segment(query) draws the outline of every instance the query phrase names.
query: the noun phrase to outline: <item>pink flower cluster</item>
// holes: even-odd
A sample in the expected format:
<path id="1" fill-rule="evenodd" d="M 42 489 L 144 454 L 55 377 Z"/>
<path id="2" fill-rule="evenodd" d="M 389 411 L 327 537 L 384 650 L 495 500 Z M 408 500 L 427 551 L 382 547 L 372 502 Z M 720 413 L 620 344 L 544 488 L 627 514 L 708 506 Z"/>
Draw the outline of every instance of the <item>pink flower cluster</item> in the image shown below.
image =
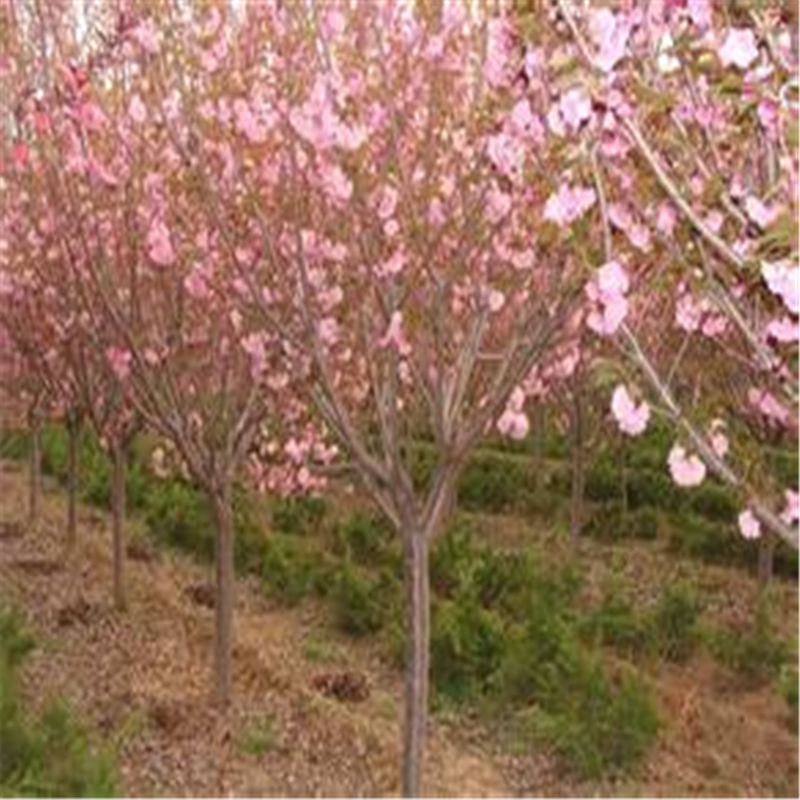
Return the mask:
<path id="1" fill-rule="evenodd" d="M 505 410 L 498 420 L 497 429 L 502 435 L 517 440 L 522 440 L 527 436 L 530 426 L 529 419 L 523 410 L 526 397 L 524 390 L 520 387 L 516 387 L 511 394 Z"/>
<path id="2" fill-rule="evenodd" d="M 590 309 L 587 319 L 588 327 L 601 336 L 610 336 L 617 332 L 627 315 L 629 306 L 627 298 L 630 282 L 626 271 L 618 261 L 612 260 L 600 268 L 587 285 L 585 290 L 590 303 Z"/>
<path id="3" fill-rule="evenodd" d="M 634 437 L 641 435 L 646 429 L 650 418 L 650 408 L 645 400 L 637 405 L 625 385 L 618 385 L 613 394 L 611 404 L 611 410 L 621 432 L 629 436 Z"/>

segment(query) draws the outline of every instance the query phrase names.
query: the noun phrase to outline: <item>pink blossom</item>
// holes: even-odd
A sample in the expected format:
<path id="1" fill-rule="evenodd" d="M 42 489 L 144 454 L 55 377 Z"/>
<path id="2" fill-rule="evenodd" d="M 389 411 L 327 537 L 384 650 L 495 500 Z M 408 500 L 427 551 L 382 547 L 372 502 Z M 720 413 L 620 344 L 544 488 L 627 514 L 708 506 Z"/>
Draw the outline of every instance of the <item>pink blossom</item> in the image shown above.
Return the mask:
<path id="1" fill-rule="evenodd" d="M 748 401 L 752 407 L 756 409 L 769 420 L 780 426 L 785 426 L 789 420 L 789 412 L 783 404 L 779 401 L 768 390 L 760 390 L 752 386 L 748 392 Z"/>
<path id="2" fill-rule="evenodd" d="M 155 220 L 152 224 L 148 233 L 147 240 L 148 253 L 151 260 L 156 264 L 163 267 L 170 266 L 175 262 L 176 256 L 172 245 L 169 231 L 165 223 L 161 220 Z"/>
<path id="3" fill-rule="evenodd" d="M 159 47 L 158 35 L 154 21 L 148 18 L 133 29 L 130 33 L 131 38 L 140 45 L 145 52 L 152 55 L 158 53 Z"/>
<path id="4" fill-rule="evenodd" d="M 502 435 L 518 441 L 523 440 L 528 434 L 530 427 L 529 419 L 525 413 L 509 410 L 505 410 L 498 420 L 497 426 L 498 430 Z"/>
<path id="5" fill-rule="evenodd" d="M 761 228 L 765 229 L 772 225 L 780 215 L 780 208 L 775 205 L 768 207 L 757 197 L 750 195 L 744 200 L 744 207 L 748 217 L 757 225 Z"/>
<path id="6" fill-rule="evenodd" d="M 184 280 L 184 286 L 190 297 L 200 300 L 206 300 L 210 295 L 210 291 L 204 270 L 201 268 L 195 268 L 188 274 Z"/>
<path id="7" fill-rule="evenodd" d="M 233 104 L 233 110 L 236 121 L 236 129 L 241 134 L 252 144 L 262 144 L 266 141 L 267 135 L 267 129 L 257 118 L 253 112 L 248 102 L 242 98 L 237 98 Z"/>
<path id="8" fill-rule="evenodd" d="M 668 457 L 668 465 L 672 478 L 676 485 L 683 487 L 692 487 L 700 485 L 705 478 L 707 470 L 702 460 L 696 454 L 688 454 L 684 447 L 677 443 L 672 448 Z"/>
<path id="9" fill-rule="evenodd" d="M 758 57 L 759 53 L 754 32 L 749 29 L 731 28 L 718 51 L 719 58 L 724 67 L 734 66 L 741 70 L 747 70 Z"/>
<path id="10" fill-rule="evenodd" d="M 320 339 L 323 343 L 329 346 L 336 344 L 340 337 L 340 327 L 338 321 L 333 317 L 326 317 L 319 321 L 318 328 Z"/>
<path id="11" fill-rule="evenodd" d="M 250 358 L 252 376 L 256 381 L 262 376 L 266 366 L 266 348 L 265 335 L 262 333 L 252 333 L 245 336 L 241 339 L 241 347 Z"/>
<path id="12" fill-rule="evenodd" d="M 790 344 L 800 341 L 800 328 L 798 321 L 787 315 L 784 315 L 769 322 L 765 331 L 768 338 L 783 344 Z"/>
<path id="13" fill-rule="evenodd" d="M 719 458 L 724 459 L 729 451 L 729 441 L 725 431 L 725 421 L 716 417 L 711 423 L 709 431 L 709 438 L 711 446 L 714 451 Z"/>
<path id="14" fill-rule="evenodd" d="M 688 0 L 687 9 L 689 17 L 693 24 L 699 28 L 704 30 L 711 26 L 713 19 L 713 13 L 712 0 Z"/>
<path id="15" fill-rule="evenodd" d="M 488 84 L 494 88 L 500 88 L 508 83 L 511 78 L 511 66 L 510 61 L 512 32 L 507 21 L 501 18 L 492 18 L 487 25 L 487 33 L 486 56 L 483 68 L 483 75 Z"/>
<path id="16" fill-rule="evenodd" d="M 22 170 L 26 167 L 29 160 L 29 149 L 26 143 L 20 141 L 16 141 L 13 146 L 12 151 L 12 158 L 14 166 L 18 170 Z"/>
<path id="17" fill-rule="evenodd" d="M 758 539 L 761 535 L 761 526 L 759 520 L 749 508 L 739 514 L 738 519 L 738 526 L 743 537 L 748 540 L 753 540 Z"/>
<path id="18" fill-rule="evenodd" d="M 687 290 L 682 293 L 676 304 L 675 315 L 675 319 L 677 326 L 688 333 L 696 332 L 700 327 L 705 309 L 703 304 L 696 301 L 693 295 Z"/>
<path id="19" fill-rule="evenodd" d="M 406 357 L 411 353 L 411 348 L 403 332 L 403 314 L 399 311 L 395 311 L 392 315 L 386 331 L 382 338 L 378 342 L 378 347 L 382 349 L 393 347 L 402 357 Z"/>
<path id="20" fill-rule="evenodd" d="M 594 60 L 597 67 L 604 72 L 611 72 L 619 61 L 624 58 L 630 31 L 630 24 L 627 18 L 622 14 L 615 14 L 608 9 L 602 8 L 592 12 L 589 21 L 589 34 L 597 50 Z"/>
<path id="21" fill-rule="evenodd" d="M 492 224 L 497 224 L 510 212 L 512 205 L 511 197 L 493 184 L 486 193 L 486 216 L 488 221 Z"/>
<path id="22" fill-rule="evenodd" d="M 506 298 L 504 293 L 495 289 L 491 289 L 488 293 L 488 304 L 489 308 L 492 313 L 497 313 L 505 306 Z"/>
<path id="23" fill-rule="evenodd" d="M 762 275 L 770 292 L 782 299 L 787 310 L 794 315 L 800 314 L 800 268 L 788 261 L 774 262 L 763 261 L 762 266 Z"/>
<path id="24" fill-rule="evenodd" d="M 513 181 L 521 180 L 525 159 L 525 151 L 521 143 L 504 132 L 501 132 L 489 138 L 487 146 L 487 154 L 490 160 L 499 172 Z"/>
<path id="25" fill-rule="evenodd" d="M 790 525 L 797 523 L 800 518 L 800 499 L 796 490 L 788 489 L 785 492 L 786 505 L 781 514 L 781 519 L 785 522 Z"/>
<path id="26" fill-rule="evenodd" d="M 397 207 L 399 196 L 397 190 L 390 186 L 383 187 L 377 211 L 379 218 L 384 222 L 393 217 Z"/>
<path id="27" fill-rule="evenodd" d="M 544 210 L 544 219 L 553 222 L 560 227 L 568 226 L 585 214 L 596 202 L 596 192 L 592 189 L 581 187 L 573 187 L 566 183 L 562 183 L 558 190 L 550 196 L 546 202 Z"/>
<path id="28" fill-rule="evenodd" d="M 133 122 L 139 124 L 143 124 L 147 118 L 147 110 L 141 98 L 137 93 L 131 99 L 128 110 L 128 115 Z"/>
<path id="29" fill-rule="evenodd" d="M 656 220 L 656 229 L 662 234 L 667 237 L 672 237 L 677 221 L 677 214 L 673 205 L 667 202 L 664 202 L 659 205 Z"/>
<path id="30" fill-rule="evenodd" d="M 511 393 L 505 410 L 498 420 L 497 425 L 498 431 L 503 435 L 516 440 L 522 440 L 527 436 L 530 427 L 529 420 L 523 409 L 526 397 L 524 390 L 518 386 Z"/>
<path id="31" fill-rule="evenodd" d="M 380 277 L 392 277 L 401 273 L 405 267 L 408 259 L 406 253 L 399 247 L 387 261 L 377 267 L 377 272 Z"/>
<path id="32" fill-rule="evenodd" d="M 559 110 L 561 117 L 568 127 L 575 131 L 580 127 L 582 123 L 590 118 L 592 113 L 592 108 L 591 99 L 588 93 L 584 87 L 579 86 L 567 90 L 561 97 L 559 104 Z"/>
<path id="33" fill-rule="evenodd" d="M 106 358 L 113 373 L 117 380 L 123 382 L 127 380 L 130 375 L 132 356 L 129 350 L 114 346 L 112 346 L 106 349 Z"/>
<path id="34" fill-rule="evenodd" d="M 345 203 L 352 197 L 353 189 L 352 183 L 344 171 L 338 165 L 325 161 L 319 167 L 319 173 L 323 190 L 334 203 L 339 204 Z"/>
<path id="35" fill-rule="evenodd" d="M 586 287 L 586 293 L 591 305 L 587 320 L 587 324 L 590 329 L 602 336 L 610 336 L 616 332 L 628 314 L 628 302 L 626 296 L 629 286 L 629 280 L 626 272 L 620 263 L 612 260 L 600 268 Z"/>
<path id="36" fill-rule="evenodd" d="M 638 436 L 645 431 L 650 417 L 650 409 L 648 404 L 643 401 L 637 406 L 635 402 L 624 385 L 618 385 L 613 394 L 611 404 L 611 410 L 620 430 L 627 435 L 634 437 Z"/>

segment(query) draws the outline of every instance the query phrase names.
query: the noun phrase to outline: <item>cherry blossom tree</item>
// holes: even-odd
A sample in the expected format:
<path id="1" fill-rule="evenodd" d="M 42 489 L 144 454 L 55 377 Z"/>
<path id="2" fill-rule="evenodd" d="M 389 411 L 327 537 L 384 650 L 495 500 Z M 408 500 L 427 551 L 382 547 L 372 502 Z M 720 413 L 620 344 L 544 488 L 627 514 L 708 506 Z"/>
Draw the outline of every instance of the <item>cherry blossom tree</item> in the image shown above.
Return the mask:
<path id="1" fill-rule="evenodd" d="M 797 437 L 797 165 L 796 142 L 797 46 L 781 3 L 720 8 L 702 0 L 610 3 L 414 3 L 401 0 L 195 4 L 173 2 L 103 5 L 92 23 L 32 4 L 23 24 L 31 49 L 16 62 L 42 85 L 16 94 L 14 130 L 32 178 L 54 217 L 51 229 L 91 332 L 122 395 L 148 427 L 170 440 L 211 502 L 218 526 L 216 686 L 223 702 L 229 694 L 233 580 L 231 486 L 241 467 L 265 491 L 306 491 L 322 485 L 320 467 L 337 458 L 392 524 L 404 546 L 408 642 L 402 787 L 406 795 L 420 794 L 427 713 L 430 621 L 429 548 L 451 513 L 455 482 L 478 442 L 491 432 L 522 440 L 530 433 L 529 411 L 578 379 L 597 354 L 616 356 L 621 378 L 609 406 L 622 436 L 639 436 L 658 413 L 675 425 L 676 440 L 665 467 L 680 486 L 698 485 L 710 471 L 741 495 L 740 532 L 753 539 L 766 527 L 797 547 L 797 487 L 780 487 L 760 463 L 759 440 L 747 425 L 755 418 Z M 434 470 L 423 487 L 412 479 L 411 451 L 420 434 L 433 440 Z M 15 204 L 21 215 L 34 215 L 29 193 Z M 24 253 L 25 237 L 14 236 L 11 248 Z"/>

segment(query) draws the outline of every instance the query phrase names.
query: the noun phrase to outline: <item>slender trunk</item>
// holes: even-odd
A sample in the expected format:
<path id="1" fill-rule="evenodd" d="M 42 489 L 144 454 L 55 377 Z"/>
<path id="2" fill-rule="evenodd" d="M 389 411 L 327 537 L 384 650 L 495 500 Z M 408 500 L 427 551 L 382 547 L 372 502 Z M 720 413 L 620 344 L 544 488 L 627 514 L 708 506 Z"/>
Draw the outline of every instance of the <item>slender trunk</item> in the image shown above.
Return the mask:
<path id="1" fill-rule="evenodd" d="M 629 507 L 628 467 L 627 466 L 627 449 L 622 441 L 620 449 L 620 468 L 621 490 L 621 494 L 622 512 L 623 518 L 627 518 Z"/>
<path id="2" fill-rule="evenodd" d="M 766 589 L 771 581 L 773 574 L 775 540 L 772 535 L 764 534 L 759 541 L 758 558 L 758 584 L 760 590 Z"/>
<path id="3" fill-rule="evenodd" d="M 573 544 L 577 544 L 582 528 L 585 474 L 583 430 L 584 424 L 582 388 L 577 386 L 572 397 L 571 416 L 572 439 L 571 444 L 572 452 L 571 479 L 570 530 L 570 536 Z"/>
<path id="4" fill-rule="evenodd" d="M 78 450 L 80 431 L 79 423 L 70 415 L 67 421 L 68 444 L 67 457 L 68 503 L 66 542 L 67 552 L 72 554 L 77 542 L 77 502 L 78 480 Z"/>
<path id="5" fill-rule="evenodd" d="M 29 470 L 29 523 L 34 526 L 38 521 L 39 517 L 41 490 L 41 421 L 38 413 L 34 412 L 30 418 L 30 430 L 31 440 Z"/>
<path id="6" fill-rule="evenodd" d="M 234 561 L 234 535 L 231 486 L 229 484 L 215 494 L 213 499 L 216 528 L 216 541 L 215 654 L 215 699 L 220 706 L 224 707 L 229 704 L 231 691 L 231 663 L 235 580 Z"/>
<path id="7" fill-rule="evenodd" d="M 123 610 L 126 605 L 125 585 L 124 580 L 125 548 L 126 486 L 126 474 L 127 468 L 125 447 L 120 443 L 115 442 L 112 449 L 113 462 L 112 471 L 112 530 L 113 552 L 113 598 L 115 607 L 119 610 Z"/>
<path id="8" fill-rule="evenodd" d="M 423 532 L 414 530 L 407 534 L 405 560 L 405 570 L 408 642 L 405 685 L 405 712 L 403 750 L 402 792 L 405 797 L 420 796 L 428 710 L 430 623 L 429 543 Z"/>
<path id="9" fill-rule="evenodd" d="M 534 408 L 533 413 L 533 457 L 535 466 L 534 475 L 534 490 L 538 496 L 542 485 L 541 477 L 543 473 L 544 447 L 544 441 L 546 426 L 545 409 L 543 404 L 537 403 Z"/>

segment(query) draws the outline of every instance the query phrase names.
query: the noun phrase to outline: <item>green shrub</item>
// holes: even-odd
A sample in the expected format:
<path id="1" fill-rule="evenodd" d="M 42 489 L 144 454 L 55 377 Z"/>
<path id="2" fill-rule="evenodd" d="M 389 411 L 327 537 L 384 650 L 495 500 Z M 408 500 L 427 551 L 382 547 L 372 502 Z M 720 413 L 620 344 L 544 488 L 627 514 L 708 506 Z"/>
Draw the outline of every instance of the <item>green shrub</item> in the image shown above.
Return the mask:
<path id="1" fill-rule="evenodd" d="M 787 642 L 776 635 L 771 621 L 767 604 L 763 601 L 759 603 L 752 625 L 748 630 L 715 629 L 708 633 L 709 648 L 714 656 L 725 666 L 739 676 L 746 686 L 754 688 L 769 682 L 777 677 L 789 658 L 790 648 Z"/>
<path id="2" fill-rule="evenodd" d="M 597 643 L 614 647 L 627 657 L 636 658 L 657 656 L 669 661 L 684 661 L 692 654 L 698 641 L 698 621 L 702 607 L 693 589 L 685 583 L 679 582 L 667 585 L 653 609 L 639 611 L 624 597 L 618 586 L 612 584 L 606 591 L 601 605 L 588 616 L 581 626 L 582 635 Z"/>
<path id="3" fill-rule="evenodd" d="M 399 607 L 400 586 L 388 571 L 382 572 L 378 579 L 374 579 L 365 571 L 354 564 L 345 561 L 335 575 L 331 597 L 337 628 L 354 637 L 362 637 L 379 632 L 391 615 L 392 610 Z"/>
<path id="4" fill-rule="evenodd" d="M 322 593 L 329 570 L 321 555 L 311 549 L 296 537 L 274 534 L 264 541 L 262 563 L 262 588 L 269 597 L 288 606 L 296 605 L 308 596 L 315 593 Z"/>
<path id="5" fill-rule="evenodd" d="M 597 643 L 613 647 L 627 657 L 638 658 L 648 653 L 652 646 L 652 628 L 641 614 L 637 614 L 632 605 L 617 588 L 612 586 L 607 590 L 599 607 L 591 612 L 580 627 L 584 636 Z"/>
<path id="6" fill-rule="evenodd" d="M 26 431 L 20 430 L 7 430 L 0 431 L 0 458 L 14 460 L 22 460 L 28 457 L 30 445 L 30 436 Z"/>
<path id="7" fill-rule="evenodd" d="M 274 529 L 283 533 L 304 535 L 317 532 L 327 513 L 327 504 L 324 498 L 312 496 L 300 496 L 302 497 L 282 498 L 278 499 L 272 514 L 272 524 Z"/>
<path id="8" fill-rule="evenodd" d="M 691 493 L 688 502 L 688 506 L 693 512 L 711 520 L 721 521 L 727 523 L 735 522 L 739 510 L 739 506 L 735 496 L 728 488 L 712 482 L 707 481 Z"/>
<path id="9" fill-rule="evenodd" d="M 270 714 L 264 714 L 244 729 L 239 740 L 239 745 L 244 752 L 252 756 L 261 757 L 274 748 L 277 741 L 277 735 L 274 717 Z"/>
<path id="10" fill-rule="evenodd" d="M 477 549 L 473 542 L 471 528 L 462 524 L 456 524 L 433 543 L 430 555 L 430 578 L 433 591 L 441 597 L 450 597 L 462 586 L 469 582 L 477 557 Z"/>
<path id="11" fill-rule="evenodd" d="M 483 452 L 467 464 L 458 483 L 457 494 L 459 505 L 466 510 L 490 513 L 503 513 L 521 509 L 529 495 L 535 491 L 535 471 L 527 460 L 500 455 L 491 455 Z"/>
<path id="12" fill-rule="evenodd" d="M 601 457 L 592 464 L 587 471 L 584 490 L 586 499 L 593 502 L 606 503 L 613 500 L 622 500 L 622 478 L 619 468 L 611 457 Z"/>
<path id="13" fill-rule="evenodd" d="M 233 514 L 235 534 L 235 560 L 237 571 L 244 573 L 257 573 L 262 566 L 266 539 L 258 518 L 256 506 L 252 496 L 241 487 L 236 487 L 233 496 Z"/>
<path id="14" fill-rule="evenodd" d="M 658 654 L 667 661 L 681 662 L 686 660 L 693 652 L 698 641 L 698 622 L 702 606 L 694 590 L 687 583 L 677 582 L 667 586 L 652 614 L 651 624 L 654 639 L 657 644 Z"/>
<path id="15" fill-rule="evenodd" d="M 580 691 L 574 694 L 570 703 L 548 710 L 538 705 L 529 719 L 528 732 L 531 737 L 548 745 L 582 778 L 599 778 L 607 774 L 618 774 L 632 767 L 646 754 L 657 738 L 659 723 L 656 707 L 647 685 L 633 673 L 625 673 L 615 684 L 609 681 L 598 662 L 588 662 L 579 680 Z"/>
<path id="16" fill-rule="evenodd" d="M 391 547 L 393 542 L 393 536 L 392 531 L 388 524 L 381 518 L 361 512 L 355 512 L 345 520 L 337 524 L 335 531 L 335 540 L 336 552 L 360 564 L 375 564 L 384 563 L 392 557 Z"/>
<path id="17" fill-rule="evenodd" d="M 169 479 L 153 483 L 151 489 L 148 493 L 144 517 L 150 531 L 159 542 L 191 554 L 204 561 L 210 561 L 214 558 L 215 542 L 215 526 L 208 500 L 205 494 L 189 484 L 177 479 Z"/>
<path id="18" fill-rule="evenodd" d="M 116 774 L 111 754 L 92 745 L 85 729 L 77 723 L 68 708 L 58 701 L 51 702 L 39 716 L 34 717 L 23 707 L 17 685 L 17 671 L 24 658 L 33 646 L 32 640 L 25 632 L 18 617 L 13 612 L 3 609 L 0 613 L 0 751 L 0 796 L 41 796 L 89 797 L 112 796 L 116 793 Z"/>
<path id="19" fill-rule="evenodd" d="M 648 511 L 654 514 L 656 509 L 673 509 L 684 499 L 679 497 L 677 488 L 663 467 L 657 470 L 639 469 L 629 469 L 627 477 L 627 487 L 628 503 L 630 511 Z"/>
<path id="20" fill-rule="evenodd" d="M 669 520 L 669 548 L 673 553 L 715 564 L 740 564 L 753 563 L 757 546 L 742 537 L 734 526 L 711 520 L 690 511 L 680 511 Z"/>
<path id="21" fill-rule="evenodd" d="M 660 526 L 658 512 L 653 508 L 645 506 L 624 512 L 620 502 L 608 502 L 596 509 L 590 519 L 584 527 L 584 534 L 599 541 L 610 542 L 620 541 L 626 539 L 636 539 L 651 540 L 657 538 Z"/>
<path id="22" fill-rule="evenodd" d="M 505 702 L 505 707 L 523 705 L 527 736 L 547 742 L 578 773 L 586 777 L 594 777 L 628 768 L 643 756 L 655 740 L 658 730 L 658 719 L 654 702 L 646 685 L 633 674 L 626 674 L 613 682 L 606 674 L 598 657 L 581 645 L 567 618 L 550 611 L 533 615 L 525 626 L 519 628 L 506 647 L 502 664 L 492 680 L 495 691 Z"/>
<path id="23" fill-rule="evenodd" d="M 500 665 L 505 641 L 505 633 L 502 618 L 496 613 L 484 608 L 472 593 L 463 593 L 450 600 L 444 600 L 434 605 L 431 644 L 431 670 L 433 686 L 438 696 L 453 701 L 473 700 L 484 693 L 488 686 L 491 677 Z"/>

